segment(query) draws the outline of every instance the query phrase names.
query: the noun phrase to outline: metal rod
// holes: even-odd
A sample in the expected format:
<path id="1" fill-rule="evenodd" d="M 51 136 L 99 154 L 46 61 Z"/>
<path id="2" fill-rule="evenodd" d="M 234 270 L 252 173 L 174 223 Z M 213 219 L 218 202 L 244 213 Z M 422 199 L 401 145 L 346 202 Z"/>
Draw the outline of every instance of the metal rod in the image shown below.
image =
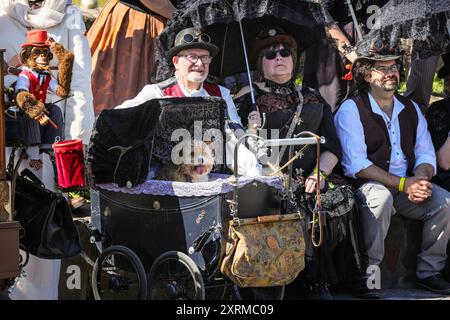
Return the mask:
<path id="1" fill-rule="evenodd" d="M 226 28 L 223 42 L 222 47 L 223 48 L 222 51 L 221 61 L 220 68 L 220 76 L 222 80 L 223 78 L 223 71 L 224 63 L 225 53 L 227 49 L 226 46 L 226 40 L 227 40 L 229 24 L 227 24 Z"/>
<path id="2" fill-rule="evenodd" d="M 248 59 L 246 48 L 242 24 L 241 20 L 239 19 L 238 21 L 240 29 L 241 37 L 241 39 L 243 47 L 244 56 L 246 67 L 249 84 L 250 89 L 250 93 L 251 97 L 252 105 L 254 105 L 256 104 L 254 94 L 254 90 L 253 86 L 252 81 Z"/>
<path id="3" fill-rule="evenodd" d="M 259 147 L 261 148 L 270 146 L 274 146 L 295 145 L 305 145 L 316 144 L 317 142 L 316 138 L 310 137 L 306 137 L 308 138 L 301 138 L 279 139 L 272 139 L 263 141 L 263 142 Z M 325 137 L 321 137 L 320 142 L 322 145 L 326 141 Z"/>
<path id="4" fill-rule="evenodd" d="M 6 145 L 5 138 L 5 124 L 4 101 L 4 95 L 5 97 L 4 90 L 4 54 L 5 50 L 0 48 L 0 95 L 1 93 L 0 100 L 0 180 L 6 179 L 6 166 L 5 149 Z"/>
<path id="5" fill-rule="evenodd" d="M 357 20 L 353 7 L 351 3 L 351 0 L 347 0 L 347 5 L 348 5 L 355 29 L 359 39 L 357 40 L 361 40 L 362 38 L 362 33 Z"/>
<path id="6" fill-rule="evenodd" d="M 291 162 L 288 167 L 288 175 L 289 179 L 287 179 L 287 180 L 288 200 L 290 205 L 292 199 L 291 199 L 289 190 L 291 189 L 291 179 L 293 171 L 293 162 Z M 294 151 L 294 147 L 295 146 L 291 145 L 289 147 L 289 158 L 290 160 L 293 156 Z"/>

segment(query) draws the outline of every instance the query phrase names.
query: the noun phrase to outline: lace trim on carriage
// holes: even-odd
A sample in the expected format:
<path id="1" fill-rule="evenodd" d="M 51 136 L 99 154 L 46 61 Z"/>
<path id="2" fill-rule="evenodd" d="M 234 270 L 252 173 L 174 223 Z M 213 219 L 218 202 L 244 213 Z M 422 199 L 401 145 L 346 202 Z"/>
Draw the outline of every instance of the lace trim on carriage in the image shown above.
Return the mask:
<path id="1" fill-rule="evenodd" d="M 126 193 L 131 194 L 147 194 L 165 196 L 189 197 L 198 196 L 210 196 L 228 193 L 233 190 L 233 186 L 230 180 L 230 176 L 222 174 L 210 174 L 210 179 L 213 181 L 197 183 L 192 183 L 176 182 L 156 180 L 149 180 L 144 183 L 131 188 L 121 187 L 114 183 L 102 184 L 98 184 L 97 187 L 109 191 Z M 257 181 L 280 190 L 283 190 L 283 185 L 281 179 L 277 177 L 257 176 L 247 177 L 243 176 L 239 178 L 238 187 L 240 188 L 252 182 Z"/>

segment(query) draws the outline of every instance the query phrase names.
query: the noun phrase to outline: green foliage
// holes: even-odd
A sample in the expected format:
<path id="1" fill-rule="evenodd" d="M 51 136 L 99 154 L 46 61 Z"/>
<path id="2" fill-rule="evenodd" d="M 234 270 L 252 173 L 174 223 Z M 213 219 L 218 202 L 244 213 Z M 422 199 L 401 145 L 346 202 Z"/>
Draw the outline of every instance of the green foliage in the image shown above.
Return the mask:
<path id="1" fill-rule="evenodd" d="M 433 95 L 439 96 L 443 96 L 444 94 L 444 79 L 441 79 L 437 78 L 437 74 L 435 74 L 433 85 L 432 89 Z"/>
<path id="2" fill-rule="evenodd" d="M 444 91 L 444 83 L 443 79 L 441 79 L 437 78 L 437 75 L 435 74 L 433 82 L 432 91 L 432 95 L 437 96 L 443 97 Z M 404 81 L 400 83 L 399 93 L 403 94 L 406 90 L 406 81 Z"/>
<path id="3" fill-rule="evenodd" d="M 90 203 L 90 193 L 89 189 L 82 189 L 84 190 L 69 192 L 69 198 L 73 198 L 84 197 L 82 198 L 86 199 L 86 203 Z"/>
<path id="4" fill-rule="evenodd" d="M 400 86 L 398 90 L 399 93 L 402 94 L 406 91 L 406 81 L 402 81 L 400 84 Z"/>

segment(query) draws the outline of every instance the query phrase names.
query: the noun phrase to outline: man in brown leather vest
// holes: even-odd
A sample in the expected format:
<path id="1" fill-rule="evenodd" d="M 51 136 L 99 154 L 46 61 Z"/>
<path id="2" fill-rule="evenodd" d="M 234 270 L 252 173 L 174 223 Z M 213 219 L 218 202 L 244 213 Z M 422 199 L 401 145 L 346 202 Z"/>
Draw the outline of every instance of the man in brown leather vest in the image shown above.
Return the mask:
<path id="1" fill-rule="evenodd" d="M 371 43 L 363 53 L 359 52 L 358 57 L 353 66 L 353 72 L 358 90 L 357 95 L 343 102 L 335 117 L 336 130 L 343 149 L 343 157 L 342 164 L 345 175 L 353 179 L 357 189 L 355 193 L 360 207 L 363 237 L 368 257 L 368 262 L 371 267 L 380 265 L 384 255 L 384 241 L 389 228 L 391 217 L 396 213 L 423 222 L 422 250 L 418 256 L 418 263 L 416 273 L 418 285 L 435 292 L 443 294 L 450 294 L 450 284 L 443 279 L 440 272 L 445 267 L 447 245 L 450 235 L 450 194 L 445 190 L 431 183 L 430 180 L 436 172 L 436 160 L 435 153 L 426 122 L 417 105 L 396 93 L 399 85 L 399 54 L 384 41 L 376 40 Z M 366 291 L 373 288 L 368 284 Z"/>

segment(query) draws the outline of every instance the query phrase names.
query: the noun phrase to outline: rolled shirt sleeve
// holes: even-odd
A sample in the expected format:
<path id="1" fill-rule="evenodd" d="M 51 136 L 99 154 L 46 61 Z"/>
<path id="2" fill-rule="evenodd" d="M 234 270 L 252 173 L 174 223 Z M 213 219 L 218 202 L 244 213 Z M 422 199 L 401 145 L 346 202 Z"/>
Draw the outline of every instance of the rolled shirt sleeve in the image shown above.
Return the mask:
<path id="1" fill-rule="evenodd" d="M 363 128 L 356 105 L 353 100 L 346 100 L 340 107 L 334 118 L 336 130 L 342 149 L 342 165 L 345 175 L 349 177 L 356 178 L 357 173 L 374 164 L 367 158 L 367 147 L 365 143 L 365 137 Z"/>
<path id="2" fill-rule="evenodd" d="M 149 100 L 159 98 L 163 98 L 164 96 L 162 92 L 158 86 L 153 84 L 149 85 L 146 85 L 139 93 L 135 98 L 127 100 L 120 105 L 115 107 L 115 109 L 123 109 L 137 106 Z"/>
<path id="3" fill-rule="evenodd" d="M 427 123 L 425 118 L 421 112 L 417 104 L 413 102 L 415 108 L 418 115 L 418 124 L 416 134 L 416 142 L 414 151 L 415 155 L 415 159 L 414 170 L 420 165 L 425 163 L 433 166 L 435 175 L 437 170 L 436 160 L 436 156 L 430 133 L 429 134 Z"/>
<path id="4" fill-rule="evenodd" d="M 237 110 L 232 98 L 230 94 L 230 90 L 224 87 L 220 86 L 219 86 L 222 97 L 225 101 L 227 105 L 227 112 L 229 120 L 233 123 L 239 124 L 242 128 L 242 126 L 241 120 L 237 112 Z"/>

